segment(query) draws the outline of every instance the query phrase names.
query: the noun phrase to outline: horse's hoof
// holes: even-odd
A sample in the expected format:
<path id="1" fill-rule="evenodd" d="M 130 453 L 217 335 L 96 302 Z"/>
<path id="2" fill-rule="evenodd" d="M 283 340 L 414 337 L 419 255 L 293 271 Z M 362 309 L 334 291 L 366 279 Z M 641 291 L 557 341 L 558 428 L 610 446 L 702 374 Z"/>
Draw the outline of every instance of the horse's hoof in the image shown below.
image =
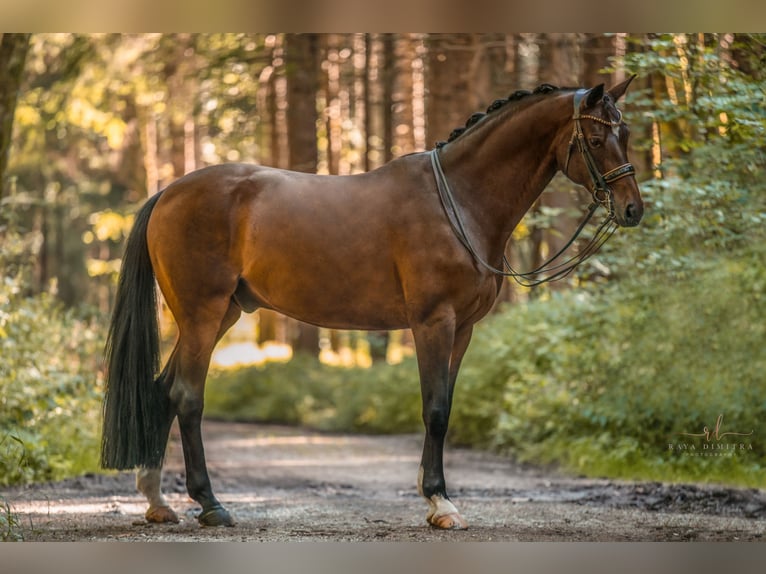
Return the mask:
<path id="1" fill-rule="evenodd" d="M 440 529 L 459 530 L 464 530 L 468 528 L 466 521 L 457 513 L 451 513 L 438 516 L 433 516 L 428 520 L 432 527 Z"/>
<path id="2" fill-rule="evenodd" d="M 198 520 L 202 526 L 234 526 L 235 522 L 229 513 L 224 507 L 219 505 L 202 512 L 198 517 Z"/>
<path id="3" fill-rule="evenodd" d="M 464 530 L 468 528 L 467 523 L 462 517 L 453 503 L 443 495 L 436 494 L 427 499 L 430 508 L 426 516 L 426 520 L 432 527 L 441 529 Z"/>
<path id="4" fill-rule="evenodd" d="M 150 507 L 146 512 L 145 517 L 148 523 L 179 523 L 179 518 L 175 511 L 168 506 L 158 506 L 156 507 Z"/>

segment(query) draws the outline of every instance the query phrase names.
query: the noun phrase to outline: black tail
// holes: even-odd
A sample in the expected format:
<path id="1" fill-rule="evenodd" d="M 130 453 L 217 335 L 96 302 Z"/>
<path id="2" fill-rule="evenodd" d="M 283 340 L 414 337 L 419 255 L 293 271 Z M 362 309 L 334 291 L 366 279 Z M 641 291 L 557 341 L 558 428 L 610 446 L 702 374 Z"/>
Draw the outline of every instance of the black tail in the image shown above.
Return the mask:
<path id="1" fill-rule="evenodd" d="M 159 335 L 155 278 L 149 255 L 146 234 L 149 218 L 160 194 L 155 194 L 138 212 L 126 246 L 120 273 L 114 309 L 105 350 L 106 364 L 106 387 L 103 408 L 103 417 L 101 463 L 104 468 L 127 469 L 137 467 L 157 468 L 161 465 L 167 441 L 166 429 L 169 425 L 169 403 L 162 381 L 156 378 L 160 364 Z"/>

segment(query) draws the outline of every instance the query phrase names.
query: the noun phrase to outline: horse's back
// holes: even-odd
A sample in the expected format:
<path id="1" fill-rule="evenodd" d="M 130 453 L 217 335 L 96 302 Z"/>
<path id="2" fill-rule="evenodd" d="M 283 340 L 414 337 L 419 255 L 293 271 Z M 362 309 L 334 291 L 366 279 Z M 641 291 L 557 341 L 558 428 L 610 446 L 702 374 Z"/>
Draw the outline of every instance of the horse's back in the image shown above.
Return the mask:
<path id="1" fill-rule="evenodd" d="M 316 216 L 328 211 L 351 216 L 368 206 L 376 211 L 378 220 L 385 217 L 387 211 L 398 212 L 396 205 L 401 203 L 401 196 L 411 196 L 414 189 L 423 187 L 422 181 L 414 180 L 400 169 L 389 169 L 382 174 L 378 170 L 361 174 L 339 176 L 310 174 L 253 164 L 237 163 L 228 163 L 201 168 L 180 178 L 165 189 L 159 203 L 159 210 L 168 209 L 173 202 L 173 208 L 188 211 L 220 207 L 245 207 L 256 203 L 260 209 L 272 211 L 271 216 L 278 216 L 280 212 L 310 211 Z M 353 223 L 355 216 L 345 223 Z"/>

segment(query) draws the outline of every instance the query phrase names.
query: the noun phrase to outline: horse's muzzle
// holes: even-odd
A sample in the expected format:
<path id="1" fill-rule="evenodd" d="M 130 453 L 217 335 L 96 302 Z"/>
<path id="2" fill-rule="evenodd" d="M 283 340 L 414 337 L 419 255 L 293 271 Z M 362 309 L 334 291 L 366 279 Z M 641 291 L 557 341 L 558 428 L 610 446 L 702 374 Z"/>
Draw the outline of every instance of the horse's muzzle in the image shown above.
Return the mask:
<path id="1" fill-rule="evenodd" d="M 636 203 L 632 202 L 626 206 L 623 214 L 622 221 L 619 222 L 621 226 L 628 227 L 633 227 L 638 225 L 642 218 L 644 209 L 643 208 L 643 202 Z"/>

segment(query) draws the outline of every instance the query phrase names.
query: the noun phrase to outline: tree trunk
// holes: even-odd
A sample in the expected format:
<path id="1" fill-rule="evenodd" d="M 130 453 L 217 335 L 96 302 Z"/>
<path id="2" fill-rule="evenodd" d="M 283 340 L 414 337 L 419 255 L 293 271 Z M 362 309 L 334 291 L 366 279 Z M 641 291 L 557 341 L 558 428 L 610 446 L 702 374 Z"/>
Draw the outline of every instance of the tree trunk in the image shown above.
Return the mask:
<path id="1" fill-rule="evenodd" d="M 735 67 L 743 73 L 756 79 L 761 80 L 763 76 L 764 69 L 762 63 L 766 54 L 766 47 L 762 41 L 753 37 L 753 34 L 744 34 L 738 33 L 733 35 L 732 42 L 732 57 Z"/>
<path id="2" fill-rule="evenodd" d="M 339 94 L 340 90 L 340 75 L 338 39 L 334 34 L 323 35 L 325 56 L 326 73 L 322 75 L 323 89 L 325 97 L 325 127 L 327 143 L 326 160 L 327 173 L 331 175 L 339 175 L 340 158 L 342 143 L 341 137 L 342 133 L 342 123 Z"/>
<path id="3" fill-rule="evenodd" d="M 264 79 L 264 94 L 262 104 L 268 118 L 267 159 L 266 164 L 273 167 L 288 168 L 286 140 L 287 141 L 286 99 L 283 54 L 283 36 L 277 35 L 271 54 L 271 72 Z M 267 309 L 257 309 L 258 320 L 257 343 L 262 346 L 270 342 L 276 342 L 282 344 L 288 344 L 287 329 L 287 318 L 283 315 Z"/>
<path id="4" fill-rule="evenodd" d="M 629 159 L 636 169 L 636 175 L 638 182 L 652 178 L 655 165 L 655 156 L 657 156 L 656 166 L 660 164 L 659 157 L 660 153 L 658 137 L 659 124 L 650 124 L 642 128 L 638 125 L 631 125 L 632 136 L 630 141 L 632 145 L 629 151 Z M 652 75 L 642 77 L 637 77 L 632 84 L 631 90 L 646 89 L 649 93 L 654 92 Z M 626 42 L 626 50 L 631 51 L 640 51 L 648 49 L 646 40 L 637 42 Z M 635 144 L 642 141 L 651 143 L 643 149 L 636 149 Z"/>
<path id="5" fill-rule="evenodd" d="M 316 173 L 318 159 L 317 142 L 317 124 L 318 118 L 316 102 L 316 96 L 319 89 L 320 61 L 320 39 L 318 34 L 288 34 L 285 41 L 285 55 L 287 66 L 287 100 L 288 114 L 287 119 L 289 150 L 289 167 L 293 170 L 309 173 Z M 297 336 L 293 343 L 294 352 L 304 352 L 316 356 L 319 350 L 319 330 L 316 326 L 299 323 Z"/>
<path id="6" fill-rule="evenodd" d="M 4 178 L 8 163 L 13 129 L 13 122 L 19 89 L 22 78 L 26 56 L 29 49 L 31 34 L 2 33 L 0 38 L 0 198 L 2 198 L 5 187 L 5 182 Z"/>
<path id="7" fill-rule="evenodd" d="M 524 83 L 522 77 L 523 63 L 521 46 L 522 38 L 517 34 L 509 34 L 495 40 L 491 53 L 494 64 L 493 68 L 501 71 L 501 75 L 493 83 L 497 88 L 497 97 L 510 95 L 514 91 L 522 88 Z M 501 309 L 499 304 L 517 300 L 517 291 L 515 282 L 511 278 L 503 280 L 494 310 Z M 511 240 L 506 247 L 506 255 L 516 269 L 529 269 L 523 258 L 516 242 Z"/>
<path id="8" fill-rule="evenodd" d="M 541 196 L 537 206 L 555 210 L 552 222 L 542 230 L 536 230 L 533 234 L 536 244 L 534 252 L 536 256 L 535 267 L 559 250 L 573 234 L 578 224 L 582 201 L 574 187 L 565 177 L 560 174 L 551 182 L 548 188 Z M 576 86 L 579 82 L 579 67 L 580 53 L 577 35 L 553 33 L 545 35 L 540 54 L 539 81 L 561 86 Z M 551 288 L 561 288 L 562 283 L 551 283 Z"/>
<path id="9" fill-rule="evenodd" d="M 601 83 L 605 83 L 608 89 L 613 83 L 612 75 L 608 73 L 602 73 L 601 70 L 610 65 L 610 57 L 615 56 L 615 38 L 611 36 L 607 36 L 603 34 L 586 34 L 582 43 L 583 66 L 582 77 L 582 85 L 586 87 L 593 87 Z"/>
<path id="10" fill-rule="evenodd" d="M 277 36 L 272 55 L 272 63 L 274 70 L 270 77 L 269 84 L 270 88 L 268 101 L 270 117 L 272 122 L 271 131 L 271 166 L 281 168 L 287 168 L 289 164 L 288 151 L 287 98 L 287 90 L 285 74 L 284 53 L 284 40 L 283 36 Z"/>
<path id="11" fill-rule="evenodd" d="M 307 173 L 315 173 L 318 159 L 317 146 L 316 125 L 318 117 L 316 106 L 316 95 L 319 89 L 319 34 L 291 34 L 286 37 L 287 87 L 289 162 L 290 169 Z"/>
<path id="12" fill-rule="evenodd" d="M 366 94 L 367 105 L 367 117 L 375 121 L 368 121 L 367 143 L 376 142 L 372 150 L 368 150 L 367 156 L 367 166 L 374 168 L 393 159 L 393 100 L 395 73 L 394 35 L 385 33 L 376 43 L 377 50 L 375 51 L 376 75 L 375 90 Z M 386 360 L 390 336 L 389 331 L 382 330 L 369 332 L 366 336 L 369 346 L 370 357 L 373 362 L 381 362 Z M 372 58 L 368 52 L 368 62 Z M 368 81 L 368 89 L 372 86 Z M 369 152 L 373 151 L 372 157 Z"/>
<path id="13" fill-rule="evenodd" d="M 393 72 L 391 100 L 392 150 L 392 155 L 396 157 L 410 153 L 415 152 L 414 125 L 414 112 L 413 108 L 414 92 L 413 63 L 416 57 L 415 50 L 415 42 L 409 34 L 398 34 L 394 40 L 394 59 L 391 65 Z"/>
<path id="14" fill-rule="evenodd" d="M 478 94 L 473 81 L 472 72 L 476 70 L 475 60 L 478 44 L 478 34 L 437 34 L 427 36 L 428 59 L 427 64 L 427 71 L 429 91 L 427 95 L 426 108 L 427 127 L 426 125 L 426 148 L 433 147 L 436 142 L 446 140 L 453 129 L 463 126 L 467 118 L 483 104 L 486 109 L 485 96 Z"/>
<path id="15" fill-rule="evenodd" d="M 387 163 L 393 159 L 393 97 L 395 74 L 395 51 L 394 36 L 391 34 L 384 34 L 383 39 L 383 69 L 382 73 L 383 77 L 382 103 L 383 123 L 383 163 Z"/>

